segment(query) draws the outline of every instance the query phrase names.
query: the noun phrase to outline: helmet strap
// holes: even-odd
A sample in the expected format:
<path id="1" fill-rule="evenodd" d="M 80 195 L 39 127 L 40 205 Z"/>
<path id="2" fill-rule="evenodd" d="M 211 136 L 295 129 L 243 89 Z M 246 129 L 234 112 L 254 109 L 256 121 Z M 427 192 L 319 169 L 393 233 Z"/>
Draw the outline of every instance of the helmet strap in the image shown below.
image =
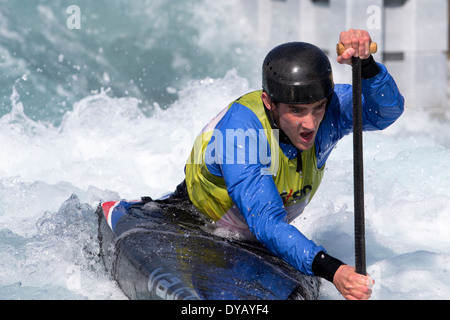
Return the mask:
<path id="1" fill-rule="evenodd" d="M 293 145 L 293 144 L 288 137 L 280 127 L 277 122 L 278 122 L 273 112 L 273 106 L 276 102 L 271 101 L 272 105 L 272 108 L 269 110 L 263 102 L 264 108 L 267 116 L 271 125 L 272 129 L 278 130 L 279 132 L 279 139 L 281 143 L 288 144 Z"/>

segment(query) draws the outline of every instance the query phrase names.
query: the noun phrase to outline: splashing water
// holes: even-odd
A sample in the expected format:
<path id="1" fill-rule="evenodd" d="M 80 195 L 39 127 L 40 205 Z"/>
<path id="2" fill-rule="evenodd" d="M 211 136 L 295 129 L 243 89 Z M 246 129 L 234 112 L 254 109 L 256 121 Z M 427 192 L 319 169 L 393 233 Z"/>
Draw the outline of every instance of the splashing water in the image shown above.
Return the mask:
<path id="1" fill-rule="evenodd" d="M 166 1 L 133 1 L 132 5 L 123 1 L 78 1 L 84 17 L 81 31 L 68 30 L 65 26 L 67 1 L 24 1 L 3 1 L 0 11 L 0 62 L 2 99 L 0 103 L 0 256 L 0 299 L 125 299 L 124 295 L 106 273 L 98 257 L 97 224 L 94 210 L 99 200 L 134 199 L 144 195 L 158 197 L 172 190 L 184 178 L 183 167 L 195 137 L 207 122 L 233 99 L 259 86 L 259 65 L 267 49 L 256 47 L 240 16 L 240 1 L 200 1 L 193 7 L 186 3 L 170 4 Z M 438 299 L 450 296 L 450 238 L 446 227 L 450 224 L 450 140 L 449 121 L 444 117 L 438 121 L 430 118 L 424 110 L 411 110 L 407 107 L 404 115 L 389 130 L 364 134 L 367 270 L 375 280 L 373 299 Z M 328 162 L 322 186 L 304 213 L 294 223 L 305 234 L 341 260 L 353 265 L 353 194 L 351 137 L 346 137 L 338 145 Z M 331 284 L 323 282 L 321 299 L 340 299 L 339 295 Z"/>

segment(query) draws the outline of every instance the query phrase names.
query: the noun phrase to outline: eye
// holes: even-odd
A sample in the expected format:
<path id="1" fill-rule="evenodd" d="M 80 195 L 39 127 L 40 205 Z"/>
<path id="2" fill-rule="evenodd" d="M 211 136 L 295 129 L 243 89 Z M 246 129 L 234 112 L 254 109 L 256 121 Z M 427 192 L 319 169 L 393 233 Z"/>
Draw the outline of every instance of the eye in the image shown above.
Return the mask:
<path id="1" fill-rule="evenodd" d="M 316 107 L 315 106 L 315 111 L 318 112 L 322 112 L 323 110 L 326 106 L 326 104 L 324 103 L 322 104 L 321 104 Z"/>
<path id="2" fill-rule="evenodd" d="M 291 110 L 292 113 L 298 115 L 305 113 L 305 109 L 303 108 L 293 107 Z"/>

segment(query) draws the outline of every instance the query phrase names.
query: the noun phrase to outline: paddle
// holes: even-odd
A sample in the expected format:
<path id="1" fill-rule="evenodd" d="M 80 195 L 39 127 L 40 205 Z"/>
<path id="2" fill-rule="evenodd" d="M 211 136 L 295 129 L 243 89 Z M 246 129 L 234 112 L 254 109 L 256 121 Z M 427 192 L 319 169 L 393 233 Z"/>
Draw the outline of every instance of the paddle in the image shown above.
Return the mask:
<path id="1" fill-rule="evenodd" d="M 363 168 L 363 150 L 362 127 L 362 106 L 361 71 L 361 59 L 358 57 L 352 57 L 352 71 L 353 117 L 353 159 L 354 181 L 354 221 L 355 243 L 355 269 L 358 274 L 366 275 L 365 235 L 364 212 L 364 191 Z M 337 46 L 337 54 L 340 55 L 346 50 L 340 42 Z M 370 52 L 374 54 L 377 50 L 377 44 L 372 42 L 370 46 Z"/>

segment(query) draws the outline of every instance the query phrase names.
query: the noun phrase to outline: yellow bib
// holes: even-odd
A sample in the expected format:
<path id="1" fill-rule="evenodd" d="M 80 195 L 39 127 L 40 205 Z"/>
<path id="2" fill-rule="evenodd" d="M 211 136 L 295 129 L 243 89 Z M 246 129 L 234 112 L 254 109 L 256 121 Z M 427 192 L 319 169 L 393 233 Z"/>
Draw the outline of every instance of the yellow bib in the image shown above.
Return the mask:
<path id="1" fill-rule="evenodd" d="M 215 221 L 223 220 L 225 226 L 233 229 L 246 229 L 245 222 L 228 194 L 224 179 L 209 172 L 205 160 L 206 150 L 216 125 L 234 103 L 238 103 L 252 110 L 261 123 L 270 146 L 271 152 L 271 172 L 272 176 L 286 210 L 289 223 L 299 215 L 310 201 L 320 185 L 324 171 L 324 166 L 317 170 L 317 161 L 315 147 L 302 152 L 302 172 L 297 172 L 297 158 L 291 159 L 285 156 L 278 143 L 277 139 L 278 135 L 273 130 L 267 117 L 261 97 L 262 91 L 255 91 L 245 95 L 231 103 L 208 124 L 196 139 L 185 169 L 186 175 L 186 183 L 189 196 L 194 205 L 202 212 Z"/>

